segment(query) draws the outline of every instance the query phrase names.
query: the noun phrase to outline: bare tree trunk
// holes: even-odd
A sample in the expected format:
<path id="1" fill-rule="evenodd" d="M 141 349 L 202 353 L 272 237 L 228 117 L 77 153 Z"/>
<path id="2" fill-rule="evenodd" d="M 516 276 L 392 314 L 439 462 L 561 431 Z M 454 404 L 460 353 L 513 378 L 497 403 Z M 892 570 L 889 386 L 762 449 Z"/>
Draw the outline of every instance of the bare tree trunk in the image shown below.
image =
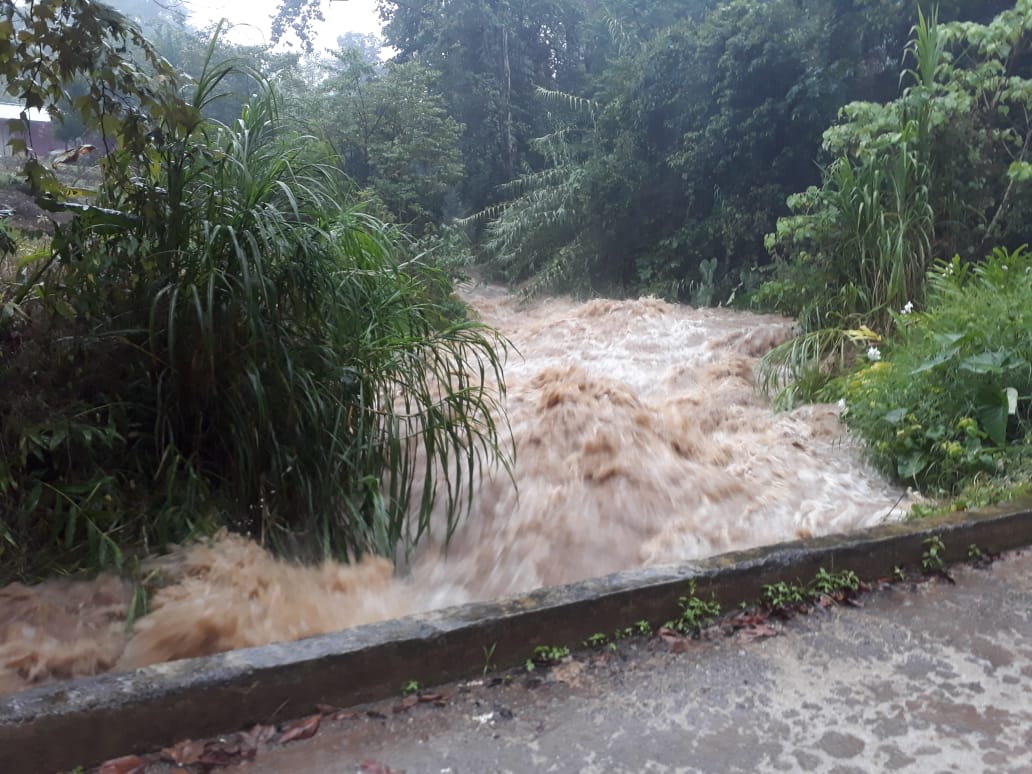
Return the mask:
<path id="1" fill-rule="evenodd" d="M 506 86 L 506 108 L 507 112 L 505 124 L 506 157 L 507 171 L 510 179 L 514 176 L 515 166 L 515 143 L 513 133 L 511 94 L 511 69 L 508 44 L 509 34 L 507 26 L 503 25 L 502 38 L 503 68 Z"/>

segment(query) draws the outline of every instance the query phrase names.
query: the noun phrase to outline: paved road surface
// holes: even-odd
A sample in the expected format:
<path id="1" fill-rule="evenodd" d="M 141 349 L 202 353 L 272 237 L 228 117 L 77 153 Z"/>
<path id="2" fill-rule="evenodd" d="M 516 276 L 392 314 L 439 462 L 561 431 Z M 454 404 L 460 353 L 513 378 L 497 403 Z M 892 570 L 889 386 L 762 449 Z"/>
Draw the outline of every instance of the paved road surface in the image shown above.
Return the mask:
<path id="1" fill-rule="evenodd" d="M 443 708 L 424 703 L 395 714 L 390 701 L 371 708 L 384 714 L 326 721 L 313 739 L 260 751 L 255 760 L 230 771 L 251 774 L 278 772 L 425 772 L 459 774 L 495 772 L 930 772 L 1032 772 L 1032 552 L 1010 553 L 987 569 L 954 568 L 955 587 L 943 582 L 896 586 L 865 596 L 863 608 L 839 607 L 777 625 L 779 636 L 760 640 L 720 636 L 676 654 L 659 639 L 623 647 L 619 654 L 585 655 L 554 668 L 519 676 L 509 684 L 443 688 L 452 695 Z"/>

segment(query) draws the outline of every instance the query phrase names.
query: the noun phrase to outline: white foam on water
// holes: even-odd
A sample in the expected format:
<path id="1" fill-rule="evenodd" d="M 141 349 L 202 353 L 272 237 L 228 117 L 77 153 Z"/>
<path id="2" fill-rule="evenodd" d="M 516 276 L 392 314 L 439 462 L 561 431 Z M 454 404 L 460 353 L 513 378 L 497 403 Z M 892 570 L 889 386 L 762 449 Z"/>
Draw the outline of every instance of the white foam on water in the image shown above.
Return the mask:
<path id="1" fill-rule="evenodd" d="M 782 318 L 718 309 L 694 309 L 653 299 L 576 301 L 550 298 L 524 306 L 497 288 L 482 285 L 467 292 L 467 299 L 486 322 L 502 331 L 517 347 L 506 368 L 506 408 L 517 450 L 512 481 L 502 469 L 486 473 L 471 509 L 445 547 L 441 517 L 404 571 L 396 573 L 385 559 L 368 559 L 355 566 L 302 567 L 275 559 L 253 542 L 235 536 L 189 547 L 154 562 L 166 580 L 127 639 L 122 633 L 130 599 L 126 586 L 112 577 L 74 584 L 50 582 L 31 589 L 15 585 L 0 591 L 0 691 L 17 690 L 27 684 L 304 637 L 417 611 L 514 594 L 654 563 L 668 563 L 803 537 L 853 530 L 900 517 L 910 500 L 867 466 L 858 445 L 846 436 L 835 406 L 815 405 L 776 415 L 753 385 L 758 357 L 791 335 L 794 323 Z"/>

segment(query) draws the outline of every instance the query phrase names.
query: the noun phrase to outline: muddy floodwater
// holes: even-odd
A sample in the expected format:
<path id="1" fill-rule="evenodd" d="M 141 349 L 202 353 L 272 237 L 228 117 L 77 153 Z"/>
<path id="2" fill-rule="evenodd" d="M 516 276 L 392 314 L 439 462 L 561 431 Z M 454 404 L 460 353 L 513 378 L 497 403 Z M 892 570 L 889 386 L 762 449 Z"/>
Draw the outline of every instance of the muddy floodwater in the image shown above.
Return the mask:
<path id="1" fill-rule="evenodd" d="M 151 598 L 150 612 L 125 633 L 130 590 L 120 579 L 105 577 L 89 582 L 50 582 L 31 589 L 17 584 L 0 589 L 0 691 L 18 690 L 30 684 L 307 636 L 423 610 L 508 595 L 648 564 L 674 562 L 796 538 L 858 529 L 901 516 L 910 501 L 863 462 L 860 446 L 846 436 L 834 405 L 815 405 L 776 415 L 753 384 L 758 358 L 792 334 L 791 320 L 722 309 L 694 309 L 653 299 L 577 301 L 547 298 L 524 306 L 495 286 L 469 287 L 466 297 L 485 321 L 499 329 L 515 344 L 506 368 L 506 407 L 517 451 L 512 481 L 504 471 L 489 472 L 482 481 L 471 513 L 462 521 L 445 551 L 442 524 L 416 551 L 409 566 L 396 569 L 385 559 L 368 559 L 355 566 L 302 567 L 273 559 L 259 545 L 238 536 L 186 548 L 157 561 L 167 584 Z"/>

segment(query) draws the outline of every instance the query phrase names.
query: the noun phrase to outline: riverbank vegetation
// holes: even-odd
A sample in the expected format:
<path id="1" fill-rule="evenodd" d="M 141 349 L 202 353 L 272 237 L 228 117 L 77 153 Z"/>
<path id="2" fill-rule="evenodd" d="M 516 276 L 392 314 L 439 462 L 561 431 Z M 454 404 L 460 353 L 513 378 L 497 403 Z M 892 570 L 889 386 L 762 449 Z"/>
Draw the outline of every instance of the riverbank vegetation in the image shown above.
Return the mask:
<path id="1" fill-rule="evenodd" d="M 124 565 L 128 549 L 148 549 L 227 526 L 301 555 L 353 556 L 402 550 L 425 531 L 435 500 L 444 500 L 450 525 L 459 517 L 482 465 L 505 458 L 505 434 L 494 418 L 505 342 L 491 330 L 454 313 L 446 278 L 417 256 L 398 229 L 366 213 L 328 148 L 282 121 L 273 87 L 260 74 L 213 61 L 215 38 L 197 79 L 182 81 L 133 28 L 93 3 L 39 3 L 11 11 L 5 24 L 21 30 L 17 44 L 0 50 L 4 73 L 34 105 L 59 101 L 70 76 L 87 84 L 89 97 L 70 106 L 108 143 L 99 191 L 69 192 L 50 168 L 30 155 L 23 172 L 46 208 L 67 214 L 45 247 L 5 269 L 0 467 L 0 552 L 6 576 L 82 566 Z M 251 96 L 236 121 L 224 124 L 203 115 L 226 79 L 247 75 Z M 34 53 L 39 46 L 55 54 L 42 68 Z"/>
<path id="2" fill-rule="evenodd" d="M 1030 458 L 1029 260 L 1032 159 L 1032 0 L 943 0 L 933 9 L 908 0 L 587 0 L 454 1 L 446 13 L 432 0 L 380 1 L 384 39 L 346 35 L 330 53 L 230 44 L 220 30 L 195 31 L 161 5 L 122 0 L 135 22 L 96 2 L 35 0 L 1 6 L 0 73 L 10 100 L 47 110 L 70 149 L 99 145 L 87 185 L 34 154 L 34 132 L 15 134 L 9 149 L 25 158 L 20 186 L 50 212 L 40 228 L 11 229 L 0 277 L 0 509 L 0 558 L 8 576 L 126 563 L 132 554 L 227 525 L 299 554 L 393 553 L 420 537 L 438 492 L 454 524 L 483 464 L 506 463 L 506 437 L 490 385 L 500 380 L 505 341 L 467 317 L 450 284 L 469 265 L 526 293 L 653 294 L 695 304 L 752 306 L 798 317 L 801 335 L 768 356 L 760 378 L 783 408 L 805 400 L 845 400 L 845 420 L 888 474 L 933 495 L 981 501 L 1028 487 Z M 319 0 L 285 0 L 272 32 L 306 42 Z"/>
<path id="3" fill-rule="evenodd" d="M 761 370 L 768 386 L 781 389 L 781 401 L 845 398 L 847 424 L 867 442 L 873 459 L 889 474 L 935 495 L 961 495 L 960 504 L 991 499 L 1006 491 L 1027 491 L 1032 470 L 1032 377 L 1029 264 L 1024 246 L 1029 242 L 1031 124 L 1030 120 L 1032 5 L 1021 1 L 986 24 L 939 24 L 935 15 L 920 16 L 906 53 L 900 97 L 884 104 L 851 103 L 824 136 L 823 149 L 832 159 L 824 168 L 822 183 L 788 199 L 794 214 L 780 219 L 766 242 L 777 258 L 774 275 L 753 299 L 800 318 L 801 336 L 769 353 Z"/>

